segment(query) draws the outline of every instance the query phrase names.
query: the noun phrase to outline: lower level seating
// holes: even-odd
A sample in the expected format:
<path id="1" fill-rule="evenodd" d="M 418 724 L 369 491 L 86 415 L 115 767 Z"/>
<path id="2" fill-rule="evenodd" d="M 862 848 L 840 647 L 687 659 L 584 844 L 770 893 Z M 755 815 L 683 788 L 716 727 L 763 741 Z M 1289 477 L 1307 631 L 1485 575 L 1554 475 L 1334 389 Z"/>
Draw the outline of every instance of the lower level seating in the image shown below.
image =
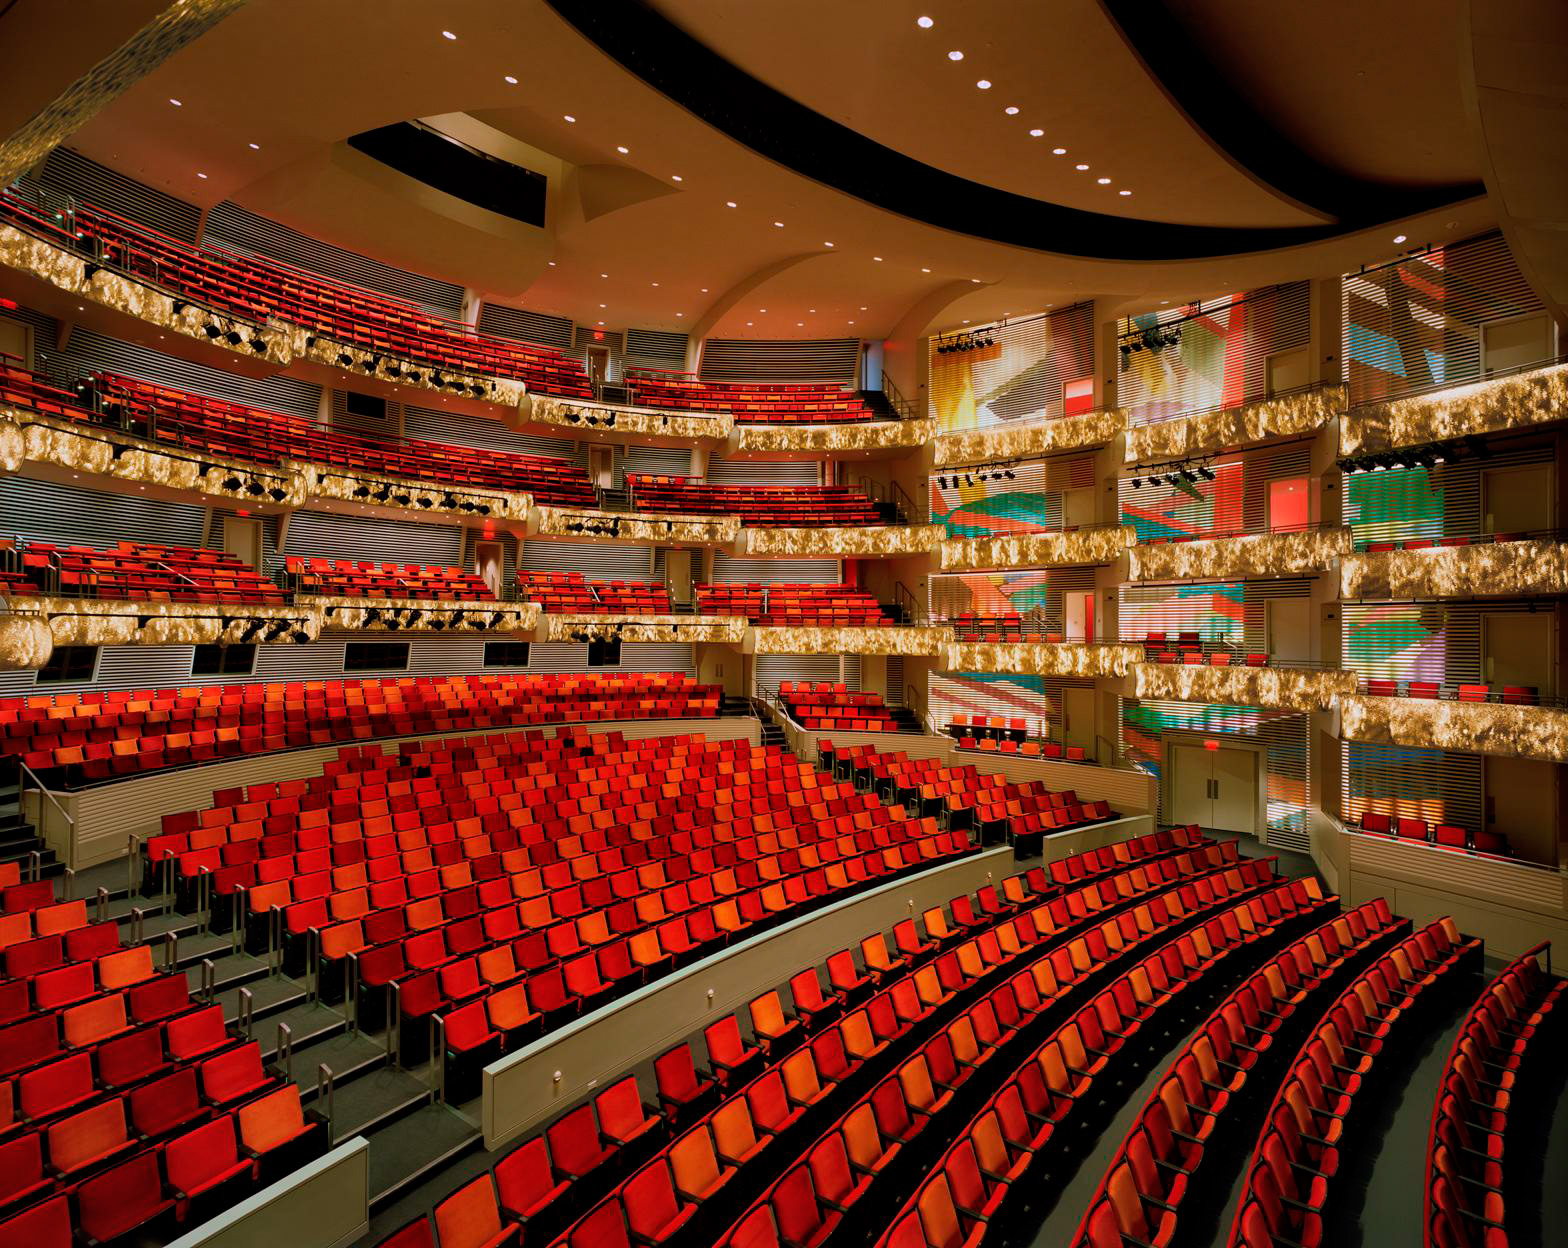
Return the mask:
<path id="1" fill-rule="evenodd" d="M 547 614 L 670 614 L 672 607 L 667 586 L 660 582 L 591 581 L 578 572 L 552 572 L 519 570 L 516 575 L 518 595 L 521 599 L 538 602 Z"/>
<path id="2" fill-rule="evenodd" d="M 878 693 L 849 692 L 844 684 L 829 682 L 786 682 L 779 683 L 778 692 L 792 718 L 808 731 L 898 731 L 897 722 Z"/>
<path id="3" fill-rule="evenodd" d="M 1409 841 L 1425 843 L 1452 850 L 1463 850 L 1482 854 L 1509 856 L 1511 851 L 1506 837 L 1498 833 L 1482 829 L 1470 830 L 1455 824 L 1430 825 L 1425 819 L 1364 810 L 1355 825 L 1362 831 Z"/>

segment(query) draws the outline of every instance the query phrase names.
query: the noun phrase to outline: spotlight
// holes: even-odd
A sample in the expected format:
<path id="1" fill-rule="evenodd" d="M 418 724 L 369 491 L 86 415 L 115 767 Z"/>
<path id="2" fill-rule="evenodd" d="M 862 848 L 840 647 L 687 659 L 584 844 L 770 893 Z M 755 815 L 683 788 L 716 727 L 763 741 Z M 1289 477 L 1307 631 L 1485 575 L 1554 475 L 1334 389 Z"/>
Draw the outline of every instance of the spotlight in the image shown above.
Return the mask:
<path id="1" fill-rule="evenodd" d="M 1206 466 L 1201 466 L 1198 470 L 1199 475 L 1206 481 L 1212 481 L 1216 479 L 1216 475 L 1212 469 Z"/>
<path id="2" fill-rule="evenodd" d="M 266 344 L 264 340 L 258 336 L 250 340 L 249 344 L 254 353 L 260 354 L 266 351 Z"/>
<path id="3" fill-rule="evenodd" d="M 286 492 L 282 487 L 274 486 L 267 493 L 276 501 L 282 501 L 286 496 Z"/>
<path id="4" fill-rule="evenodd" d="M 972 476 L 965 474 L 964 483 L 966 487 L 974 487 L 974 482 Z"/>
<path id="5" fill-rule="evenodd" d="M 366 485 L 362 484 L 353 491 L 353 497 L 360 498 L 367 497 L 370 493 L 370 488 Z"/>
<path id="6" fill-rule="evenodd" d="M 1188 483 L 1195 483 L 1198 478 L 1191 470 L 1183 469 L 1180 474 L 1181 478 Z"/>
<path id="7" fill-rule="evenodd" d="M 260 496 L 263 492 L 263 488 L 259 482 L 253 479 L 246 483 L 246 489 L 248 493 L 254 496 Z"/>
<path id="8" fill-rule="evenodd" d="M 1004 472 L 1005 477 L 1008 481 L 1012 481 L 1016 480 L 1015 473 L 1009 469 Z"/>
<path id="9" fill-rule="evenodd" d="M 421 374 L 415 371 L 410 371 L 408 374 L 408 378 L 411 383 L 418 384 L 421 380 Z"/>
<path id="10" fill-rule="evenodd" d="M 85 282 L 91 282 L 92 278 L 101 270 L 103 266 L 93 261 L 86 261 L 84 265 L 83 277 Z"/>
<path id="11" fill-rule="evenodd" d="M 1138 477 L 1134 477 L 1131 481 L 1132 488 L 1136 490 L 1141 489 L 1142 483 L 1142 479 Z"/>
<path id="12" fill-rule="evenodd" d="M 399 493 L 394 496 L 395 501 L 404 506 L 409 505 L 412 500 L 410 493 Z"/>
<path id="13" fill-rule="evenodd" d="M 345 352 L 340 352 L 337 357 L 337 361 L 341 366 L 346 367 L 350 366 L 353 362 L 352 357 Z"/>
<path id="14" fill-rule="evenodd" d="M 393 362 L 389 362 L 385 370 L 388 375 L 394 379 L 400 377 L 402 373 L 401 367 L 397 364 Z"/>
<path id="15" fill-rule="evenodd" d="M 307 349 L 312 348 L 315 344 L 317 340 L 316 335 L 312 334 L 306 336 L 305 343 Z"/>
<path id="16" fill-rule="evenodd" d="M 171 313 L 177 317 L 189 304 L 188 300 L 175 298 L 171 300 Z M 308 343 L 314 340 L 307 340 Z"/>
<path id="17" fill-rule="evenodd" d="M 239 346 L 244 341 L 243 336 L 238 329 L 231 328 L 224 335 L 225 340 L 232 346 Z"/>
<path id="18" fill-rule="evenodd" d="M 204 332 L 209 339 L 216 339 L 222 331 L 220 326 L 214 322 L 209 322 L 202 326 Z"/>
<path id="19" fill-rule="evenodd" d="M 233 490 L 239 489 L 242 484 L 241 479 L 236 476 L 230 476 L 224 480 L 222 484 L 224 489 Z"/>

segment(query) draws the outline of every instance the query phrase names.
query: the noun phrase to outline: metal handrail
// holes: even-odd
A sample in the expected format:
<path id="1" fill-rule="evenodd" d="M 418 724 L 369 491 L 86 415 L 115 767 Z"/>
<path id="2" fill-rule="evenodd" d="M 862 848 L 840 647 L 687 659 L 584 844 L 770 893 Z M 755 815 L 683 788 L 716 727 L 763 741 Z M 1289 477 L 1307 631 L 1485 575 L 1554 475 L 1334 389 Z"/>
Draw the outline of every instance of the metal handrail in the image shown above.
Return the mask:
<path id="1" fill-rule="evenodd" d="M 285 1082 L 292 1082 L 293 1032 L 292 1027 L 285 1021 L 280 1020 L 277 1025 L 277 1041 L 276 1058 L 282 1060 Z"/>
<path id="2" fill-rule="evenodd" d="M 316 1099 L 318 1107 L 324 1100 L 326 1105 L 326 1122 L 329 1147 L 334 1144 L 335 1126 L 334 1117 L 335 1095 L 335 1074 L 326 1062 L 320 1062 L 317 1068 L 317 1095 Z"/>
<path id="3" fill-rule="evenodd" d="M 70 832 L 70 838 L 73 845 L 75 820 L 31 768 L 18 756 L 14 756 L 19 770 L 18 797 L 18 808 L 20 813 L 27 789 L 26 780 L 30 776 L 41 795 L 46 797 L 65 821 Z"/>
<path id="4" fill-rule="evenodd" d="M 1280 398 L 1302 395 L 1346 384 L 1343 380 L 1322 379 L 1292 388 L 1247 396 L 1238 403 L 1208 405 L 1167 413 L 1145 420 L 1129 421 L 1129 427 L 1142 427 L 1229 411 L 1236 411 L 1253 404 Z M 1128 410 L 1124 404 L 1123 410 Z"/>
<path id="5" fill-rule="evenodd" d="M 238 993 L 238 1007 L 236 1025 L 242 1028 L 246 1039 L 251 1039 L 253 1034 L 254 1018 L 254 994 L 248 986 L 241 986 Z"/>

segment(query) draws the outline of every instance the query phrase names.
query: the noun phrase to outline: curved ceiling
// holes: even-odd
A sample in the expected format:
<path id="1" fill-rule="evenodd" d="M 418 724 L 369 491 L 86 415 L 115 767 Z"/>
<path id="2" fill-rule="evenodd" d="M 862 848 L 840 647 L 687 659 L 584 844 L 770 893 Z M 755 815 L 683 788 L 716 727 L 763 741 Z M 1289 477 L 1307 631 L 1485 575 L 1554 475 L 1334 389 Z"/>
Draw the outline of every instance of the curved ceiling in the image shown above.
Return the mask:
<path id="1" fill-rule="evenodd" d="M 714 0 L 660 0 L 706 38 L 718 30 L 741 65 L 770 39 L 804 41 L 792 28 L 830 21 L 815 73 L 788 83 L 801 107 L 864 129 L 868 140 L 953 179 L 985 180 L 993 193 L 1044 204 L 1024 245 L 1005 244 L 887 207 L 791 167 L 726 132 L 727 118 L 703 118 L 606 54 L 542 0 L 453 0 L 441 6 L 376 6 L 372 21 L 362 0 L 255 0 L 156 68 L 80 130 L 72 144 L 88 156 L 205 208 L 225 199 L 338 245 L 468 287 L 485 297 L 586 323 L 761 337 L 883 336 L 917 315 L 922 327 L 949 328 L 1087 298 L 1115 311 L 1186 300 L 1387 260 L 1396 231 L 1416 245 L 1489 229 L 1495 219 L 1485 197 L 1410 214 L 1387 224 L 1331 223 L 1262 183 L 1169 101 L 1101 7 L 1085 0 L 1050 5 L 1056 45 L 1038 39 L 1007 62 L 1020 70 L 1045 55 L 1057 76 L 1031 73 L 1030 107 L 1058 120 L 1072 141 L 1017 140 L 1083 148 L 1090 171 L 1058 174 L 1052 159 L 1016 160 L 998 73 L 988 93 L 964 78 L 914 75 L 910 67 L 931 48 L 905 0 L 830 8 L 819 1 L 721 6 Z M 509 153 L 550 177 L 546 226 L 538 230 L 461 203 L 352 151 L 348 136 L 412 117 L 436 121 L 501 156 Z M 975 49 L 1021 42 L 1016 12 L 1040 7 L 979 0 L 931 9 L 938 21 L 974 22 Z M 73 7 L 15 0 L 29 9 L 28 39 L 69 47 Z M 1227 237 L 1223 262 L 1149 251 L 1149 238 Z M 1116 260 L 1072 252 L 1050 220 L 1089 220 Z M 42 101 L 92 64 L 92 45 L 75 66 L 50 59 L 36 86 Z M 985 139 L 980 114 L 958 127 L 943 123 L 987 96 L 999 139 Z M 1074 71 L 1073 47 L 1095 49 L 1095 72 Z M 884 29 L 890 13 L 904 15 L 912 45 Z M 0 71 L 18 53 L 0 38 Z M 15 15 L 0 8 L 1 37 Z"/>

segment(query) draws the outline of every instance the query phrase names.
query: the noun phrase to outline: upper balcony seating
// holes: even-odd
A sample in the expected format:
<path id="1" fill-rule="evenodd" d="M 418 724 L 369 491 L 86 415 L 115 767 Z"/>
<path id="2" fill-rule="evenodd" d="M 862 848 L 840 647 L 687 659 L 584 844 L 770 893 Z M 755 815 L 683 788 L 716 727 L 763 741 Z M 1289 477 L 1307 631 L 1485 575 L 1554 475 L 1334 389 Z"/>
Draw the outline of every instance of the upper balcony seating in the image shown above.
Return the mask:
<path id="1" fill-rule="evenodd" d="M 413 439 L 377 439 L 334 431 L 306 420 L 109 374 L 94 379 L 105 413 L 128 419 L 134 432 L 158 442 L 271 465 L 288 458 L 351 472 L 360 471 L 413 480 L 531 494 L 539 503 L 574 506 L 594 506 L 597 499 L 584 471 L 566 460 L 485 450 Z"/>
<path id="2" fill-rule="evenodd" d="M 495 596 L 482 578 L 461 569 L 408 564 L 359 562 L 288 556 L 285 567 L 297 592 L 324 596 L 451 601 L 493 601 Z"/>
<path id="3" fill-rule="evenodd" d="M 857 394 L 830 383 L 739 383 L 702 381 L 689 374 L 659 373 L 639 370 L 627 378 L 634 405 L 705 412 L 732 412 L 737 423 L 844 423 L 870 420 L 879 418 Z"/>
<path id="4" fill-rule="evenodd" d="M 1362 682 L 1365 695 L 1375 697 L 1407 697 L 1419 700 L 1434 700 L 1439 699 L 1481 703 L 1500 703 L 1514 705 L 1539 705 L 1539 689 L 1535 686 L 1504 686 L 1499 690 L 1484 684 L 1459 684 L 1447 687 L 1441 681 L 1370 678 Z"/>
<path id="5" fill-rule="evenodd" d="M 68 230 L 9 189 L 0 195 L 0 217 L 75 252 L 93 246 L 106 264 L 124 268 L 201 305 L 258 322 L 281 320 L 362 348 L 447 369 L 522 380 L 531 388 L 571 397 L 589 398 L 593 393 L 581 361 L 544 347 L 478 333 L 472 326 L 444 318 L 413 303 L 258 257 L 184 243 L 104 210 L 78 204 Z"/>
<path id="6" fill-rule="evenodd" d="M 574 675 L 522 674 L 212 685 L 172 689 L 41 695 L 0 700 L 0 754 L 19 754 L 34 771 L 52 769 L 57 782 L 95 781 L 226 757 L 356 740 L 551 722 L 716 716 L 720 690 L 675 673 L 590 673 Z"/>
<path id="7" fill-rule="evenodd" d="M 877 693 L 851 693 L 843 683 L 823 682 L 816 683 L 783 681 L 778 686 L 779 696 L 784 700 L 792 718 L 809 731 L 898 731 L 897 722 Z"/>
<path id="8" fill-rule="evenodd" d="M 768 584 L 756 583 L 700 584 L 694 586 L 699 614 L 722 616 L 745 616 L 754 624 L 766 626 L 873 627 L 892 626 L 895 622 L 872 593 L 851 586 L 836 584 L 804 584 L 773 582 Z"/>
<path id="9" fill-rule="evenodd" d="M 1484 830 L 1470 831 L 1459 825 L 1440 824 L 1433 827 L 1424 819 L 1386 814 L 1364 809 L 1357 826 L 1362 831 L 1389 836 L 1402 840 L 1416 841 L 1444 848 L 1500 856 L 1511 856 L 1512 852 L 1506 837 L 1500 833 Z"/>
<path id="10" fill-rule="evenodd" d="M 1027 619 L 1017 612 L 996 616 L 965 612 L 954 617 L 950 621 L 959 642 L 1061 643 L 1065 638 L 1061 632 L 1044 630 L 1036 619 Z"/>
<path id="11" fill-rule="evenodd" d="M 669 614 L 673 610 L 667 586 L 658 582 L 589 581 L 579 572 L 516 571 L 519 600 L 538 602 L 547 614 Z"/>
<path id="12" fill-rule="evenodd" d="M 1365 553 L 1387 553 L 1401 550 L 1408 551 L 1498 543 L 1507 543 L 1522 540 L 1528 535 L 1521 533 L 1490 533 L 1475 535 L 1459 535 L 1436 538 L 1370 541 L 1361 544 L 1359 548 Z"/>
<path id="13" fill-rule="evenodd" d="M 743 524 L 754 527 L 787 527 L 818 528 L 881 525 L 889 522 L 868 498 L 842 486 L 779 487 L 740 485 L 711 485 L 685 477 L 627 474 L 626 480 L 632 491 L 634 511 L 707 515 L 740 515 Z"/>
<path id="14" fill-rule="evenodd" d="M 86 546 L 57 547 L 46 543 L 30 543 L 16 552 L 22 573 L 37 591 L 65 596 L 123 600 L 264 605 L 280 605 L 286 602 L 285 592 L 236 556 L 222 551 L 180 546 L 164 546 L 122 541 L 117 547 L 106 551 Z"/>

